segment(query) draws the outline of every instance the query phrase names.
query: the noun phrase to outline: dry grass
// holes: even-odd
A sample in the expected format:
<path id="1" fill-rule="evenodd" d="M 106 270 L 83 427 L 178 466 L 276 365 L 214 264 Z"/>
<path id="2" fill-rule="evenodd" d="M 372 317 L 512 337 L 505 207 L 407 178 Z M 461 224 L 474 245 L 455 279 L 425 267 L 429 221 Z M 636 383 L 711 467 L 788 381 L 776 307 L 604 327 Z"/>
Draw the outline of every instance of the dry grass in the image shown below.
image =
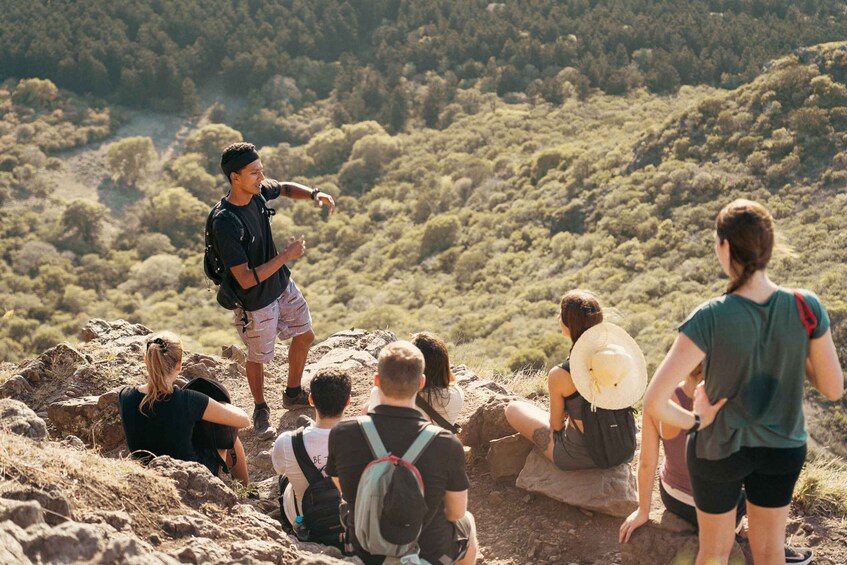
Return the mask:
<path id="1" fill-rule="evenodd" d="M 134 528 L 137 534 L 144 536 L 161 530 L 160 519 L 165 516 L 186 513 L 173 482 L 144 468 L 130 460 L 106 459 L 88 450 L 73 450 L 45 442 L 38 443 L 16 435 L 0 432 L 0 489 L 4 483 L 16 483 L 41 489 L 57 487 L 70 502 L 75 514 L 82 514 L 95 510 L 125 511 L 132 517 Z"/>
<path id="2" fill-rule="evenodd" d="M 801 474 L 794 491 L 794 502 L 800 506 L 806 513 L 835 517 L 844 520 L 847 516 L 847 466 L 842 459 L 834 457 L 821 450 L 810 449 L 807 462 Z"/>
<path id="3" fill-rule="evenodd" d="M 543 370 L 519 370 L 511 375 L 504 383 L 504 386 L 521 396 L 533 399 L 548 395 L 548 384 L 547 371 Z"/>

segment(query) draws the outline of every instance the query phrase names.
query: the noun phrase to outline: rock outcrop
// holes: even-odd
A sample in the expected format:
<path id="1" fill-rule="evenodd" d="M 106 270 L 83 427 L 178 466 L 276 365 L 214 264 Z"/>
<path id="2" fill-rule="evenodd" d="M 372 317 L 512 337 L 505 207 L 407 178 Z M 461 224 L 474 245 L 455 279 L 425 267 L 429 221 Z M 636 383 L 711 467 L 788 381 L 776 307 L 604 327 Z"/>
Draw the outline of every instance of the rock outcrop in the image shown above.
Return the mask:
<path id="1" fill-rule="evenodd" d="M 32 410 L 27 405 L 22 402 L 11 399 L 0 399 L 0 429 L 19 435 L 36 440 L 44 440 L 47 436 L 47 430 L 45 422 Z"/>
<path id="2" fill-rule="evenodd" d="M 531 492 L 538 493 L 567 504 L 588 510 L 600 512 L 614 516 L 625 517 L 638 507 L 637 494 L 631 469 L 628 463 L 609 469 L 595 469 L 572 471 L 561 471 L 541 453 L 535 448 L 527 458 L 526 464 L 517 479 L 516 486 Z"/>

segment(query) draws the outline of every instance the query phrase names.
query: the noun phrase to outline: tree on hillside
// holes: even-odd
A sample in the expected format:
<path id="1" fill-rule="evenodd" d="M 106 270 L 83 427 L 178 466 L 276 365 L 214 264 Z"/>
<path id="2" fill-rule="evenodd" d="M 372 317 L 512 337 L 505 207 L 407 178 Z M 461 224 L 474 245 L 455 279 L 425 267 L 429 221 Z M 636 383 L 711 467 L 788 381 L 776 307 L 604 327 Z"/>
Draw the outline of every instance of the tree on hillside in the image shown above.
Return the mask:
<path id="1" fill-rule="evenodd" d="M 226 147 L 231 144 L 244 141 L 241 132 L 223 124 L 217 123 L 205 126 L 188 138 L 186 142 L 186 152 L 193 152 L 202 154 L 206 160 L 207 164 L 207 171 L 219 170 L 219 165 L 221 154 Z"/>
<path id="2" fill-rule="evenodd" d="M 148 137 L 137 136 L 125 138 L 114 143 L 109 147 L 107 155 L 108 163 L 113 175 L 113 179 L 134 187 L 147 170 L 151 162 L 158 158 L 152 140 Z"/>
<path id="3" fill-rule="evenodd" d="M 103 221 L 106 215 L 106 208 L 101 204 L 87 200 L 78 199 L 71 202 L 63 212 L 61 218 L 61 225 L 66 232 L 74 235 L 83 243 L 92 248 L 98 248 L 103 226 Z"/>
<path id="4" fill-rule="evenodd" d="M 178 249 L 187 246 L 201 242 L 203 236 L 202 229 L 198 229 L 202 224 L 208 212 L 208 207 L 182 187 L 175 187 L 164 190 L 149 201 L 149 208 L 142 214 L 142 221 L 152 230 L 165 234 Z"/>
<path id="5" fill-rule="evenodd" d="M 30 79 L 24 79 L 19 82 L 12 94 L 12 99 L 13 103 L 26 106 L 37 110 L 51 107 L 58 97 L 59 93 L 58 89 L 54 83 L 47 79 L 32 78 Z"/>

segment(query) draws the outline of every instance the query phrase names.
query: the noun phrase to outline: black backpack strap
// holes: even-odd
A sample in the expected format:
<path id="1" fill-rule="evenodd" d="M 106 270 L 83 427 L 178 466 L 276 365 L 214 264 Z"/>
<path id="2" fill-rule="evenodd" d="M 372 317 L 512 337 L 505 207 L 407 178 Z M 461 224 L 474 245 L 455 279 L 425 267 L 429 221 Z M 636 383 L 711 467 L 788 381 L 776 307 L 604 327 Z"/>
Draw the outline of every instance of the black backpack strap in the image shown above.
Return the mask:
<path id="1" fill-rule="evenodd" d="M 297 463 L 310 485 L 324 478 L 323 474 L 313 463 L 306 450 L 303 438 L 303 429 L 298 429 L 292 436 L 292 445 Z"/>
<path id="2" fill-rule="evenodd" d="M 421 393 L 416 394 L 416 406 L 420 407 L 430 418 L 432 422 L 444 429 L 450 431 L 455 434 L 462 429 L 455 425 L 451 424 L 428 403 L 423 397 Z"/>

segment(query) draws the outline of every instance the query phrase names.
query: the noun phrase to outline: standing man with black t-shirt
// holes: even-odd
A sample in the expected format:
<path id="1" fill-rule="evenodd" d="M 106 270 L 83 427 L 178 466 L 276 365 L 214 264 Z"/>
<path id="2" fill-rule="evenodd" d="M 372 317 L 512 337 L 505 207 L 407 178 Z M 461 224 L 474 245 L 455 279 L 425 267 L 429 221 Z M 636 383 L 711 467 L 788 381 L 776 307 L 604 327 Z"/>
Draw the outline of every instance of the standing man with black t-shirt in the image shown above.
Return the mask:
<path id="1" fill-rule="evenodd" d="M 271 215 L 263 200 L 271 200 L 282 195 L 295 199 L 310 199 L 321 205 L 326 205 L 331 215 L 336 205 L 330 195 L 293 182 L 280 182 L 265 178 L 262 164 L 254 145 L 247 143 L 235 143 L 226 148 L 221 156 L 221 169 L 232 187 L 221 205 L 238 216 L 243 226 L 243 231 L 233 222 L 218 215 L 212 224 L 212 232 L 222 262 L 234 279 L 233 290 L 242 306 L 234 309 L 234 323 L 247 348 L 246 368 L 248 383 L 256 405 L 252 419 L 255 433 L 261 440 L 275 436 L 276 431 L 270 424 L 270 410 L 264 399 L 263 380 L 263 365 L 273 359 L 275 340 L 291 338 L 287 386 L 283 398 L 283 408 L 308 407 L 308 392 L 301 387 L 301 379 L 309 349 L 314 339 L 311 317 L 306 301 L 292 279 L 286 263 L 303 255 L 305 251 L 304 238 L 292 240 L 280 254 L 276 251 L 271 230 Z"/>
<path id="2" fill-rule="evenodd" d="M 418 539 L 421 557 L 434 565 L 468 565 L 474 563 L 476 556 L 476 528 L 473 516 L 467 510 L 469 481 L 466 472 L 463 446 L 450 431 L 442 430 L 424 450 L 415 463 L 424 485 L 424 496 L 428 511 L 423 520 L 424 526 Z M 379 354 L 377 373 L 374 384 L 378 387 L 380 402 L 369 415 L 387 451 L 394 454 L 404 454 L 418 435 L 429 423 L 416 408 L 415 398 L 425 383 L 423 354 L 411 342 L 399 341 L 386 345 Z M 355 536 L 356 497 L 360 479 L 365 468 L 375 458 L 357 420 L 347 420 L 337 424 L 329 434 L 329 453 L 325 471 L 337 485 L 350 511 L 347 517 L 347 535 L 358 557 L 367 565 L 382 564 L 384 556 L 368 554 L 361 546 Z"/>

